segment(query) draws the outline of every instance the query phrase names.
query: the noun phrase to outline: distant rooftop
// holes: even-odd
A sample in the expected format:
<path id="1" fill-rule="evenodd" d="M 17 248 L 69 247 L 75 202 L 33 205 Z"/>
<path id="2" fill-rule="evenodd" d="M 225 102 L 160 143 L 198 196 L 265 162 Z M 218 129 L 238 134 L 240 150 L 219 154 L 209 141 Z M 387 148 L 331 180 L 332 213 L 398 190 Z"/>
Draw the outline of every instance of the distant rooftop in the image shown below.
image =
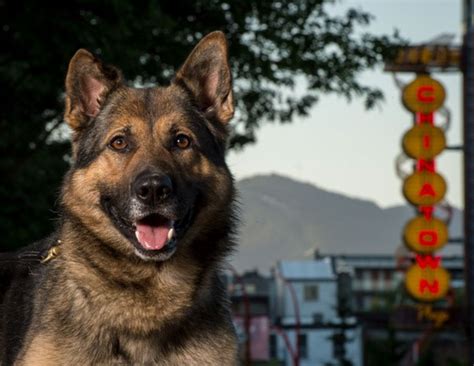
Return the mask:
<path id="1" fill-rule="evenodd" d="M 398 267 L 396 255 L 382 255 L 352 254 L 348 255 L 342 254 L 344 255 L 329 255 L 334 258 L 336 267 L 339 271 L 342 268 L 350 267 L 354 269 L 362 268 L 363 269 L 394 269 Z M 442 262 L 444 267 L 448 269 L 458 269 L 463 267 L 464 263 L 463 257 L 459 256 L 448 256 L 442 255 Z M 415 254 L 408 254 L 414 261 Z"/>
<path id="2" fill-rule="evenodd" d="M 245 272 L 241 275 L 240 280 L 234 277 L 234 286 L 240 291 L 242 281 L 245 285 L 245 288 L 248 295 L 257 296 L 268 296 L 270 291 L 270 285 L 271 281 L 270 278 L 262 275 L 256 270 L 254 270 Z"/>
<path id="3" fill-rule="evenodd" d="M 333 271 L 331 260 L 330 258 L 324 258 L 319 260 L 287 260 L 279 261 L 277 265 L 278 268 L 283 277 L 289 280 L 304 279 L 312 279 L 333 280 L 337 279 Z"/>

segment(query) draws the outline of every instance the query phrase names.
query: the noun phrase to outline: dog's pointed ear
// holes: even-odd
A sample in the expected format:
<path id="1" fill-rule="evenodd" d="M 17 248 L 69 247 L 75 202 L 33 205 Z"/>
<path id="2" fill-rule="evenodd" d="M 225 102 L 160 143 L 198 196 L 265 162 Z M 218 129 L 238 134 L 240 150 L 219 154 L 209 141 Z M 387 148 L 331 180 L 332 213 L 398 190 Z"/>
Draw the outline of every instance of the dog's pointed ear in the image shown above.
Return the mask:
<path id="1" fill-rule="evenodd" d="M 122 76 L 120 71 L 116 68 L 109 65 L 105 65 L 87 50 L 79 49 L 72 58 L 69 64 L 66 80 L 66 98 L 65 119 L 71 128 L 76 131 L 81 129 L 86 122 L 98 115 L 106 98 L 122 81 Z"/>
<path id="2" fill-rule="evenodd" d="M 222 32 L 218 31 L 209 34 L 198 43 L 176 75 L 174 82 L 185 87 L 191 94 L 198 107 L 208 118 L 217 120 L 225 125 L 232 117 L 234 113 L 232 85 L 232 78 L 228 58 L 228 48 L 225 36 Z"/>

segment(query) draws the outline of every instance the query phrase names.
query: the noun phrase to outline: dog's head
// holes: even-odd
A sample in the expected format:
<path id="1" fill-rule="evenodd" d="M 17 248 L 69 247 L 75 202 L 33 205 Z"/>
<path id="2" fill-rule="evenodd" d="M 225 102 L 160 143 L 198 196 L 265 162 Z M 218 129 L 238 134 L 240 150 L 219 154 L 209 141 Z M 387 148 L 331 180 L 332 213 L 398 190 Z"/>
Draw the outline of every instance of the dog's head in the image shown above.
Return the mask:
<path id="1" fill-rule="evenodd" d="M 232 219 L 233 181 L 224 159 L 227 134 L 227 124 L 234 113 L 231 74 L 229 69 L 226 40 L 222 32 L 214 32 L 203 38 L 191 53 L 168 87 L 135 88 L 124 85 L 119 69 L 104 64 L 87 51 L 79 49 L 70 62 L 66 82 L 66 104 L 65 119 L 72 129 L 73 166 L 64 183 L 62 201 L 66 212 L 76 218 L 96 236 L 120 252 L 147 260 L 167 261 L 177 250 L 208 251 L 229 232 Z"/>

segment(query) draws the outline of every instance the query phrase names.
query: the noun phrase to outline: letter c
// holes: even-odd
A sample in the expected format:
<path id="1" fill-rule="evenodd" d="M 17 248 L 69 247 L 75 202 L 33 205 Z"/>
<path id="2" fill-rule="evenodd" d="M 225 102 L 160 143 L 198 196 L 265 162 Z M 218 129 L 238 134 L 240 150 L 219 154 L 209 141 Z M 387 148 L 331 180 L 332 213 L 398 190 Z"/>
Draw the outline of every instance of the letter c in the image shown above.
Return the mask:
<path id="1" fill-rule="evenodd" d="M 420 86 L 417 91 L 417 98 L 420 102 L 427 103 L 432 103 L 435 99 L 434 94 L 433 96 L 434 91 L 434 87 L 430 85 L 423 85 L 425 86 Z"/>

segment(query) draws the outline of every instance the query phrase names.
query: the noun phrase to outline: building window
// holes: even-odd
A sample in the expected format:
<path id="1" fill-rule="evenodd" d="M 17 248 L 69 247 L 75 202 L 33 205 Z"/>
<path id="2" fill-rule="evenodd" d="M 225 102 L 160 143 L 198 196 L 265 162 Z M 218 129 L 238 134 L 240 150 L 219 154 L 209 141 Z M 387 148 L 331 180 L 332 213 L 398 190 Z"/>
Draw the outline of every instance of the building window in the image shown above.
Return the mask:
<path id="1" fill-rule="evenodd" d="M 275 334 L 270 334 L 269 343 L 269 355 L 271 359 L 275 359 L 278 357 L 277 354 L 277 338 Z"/>
<path id="2" fill-rule="evenodd" d="M 333 356 L 338 359 L 344 356 L 345 354 L 345 345 L 347 341 L 347 340 L 346 336 L 342 333 L 334 333 L 332 337 L 333 345 Z"/>
<path id="3" fill-rule="evenodd" d="M 376 270 L 372 270 L 374 271 L 371 271 L 372 280 L 375 282 L 377 282 L 379 279 L 379 272 Z"/>
<path id="4" fill-rule="evenodd" d="M 318 286 L 313 284 L 311 285 L 305 285 L 304 288 L 304 300 L 307 301 L 314 301 L 318 300 Z"/>
<path id="5" fill-rule="evenodd" d="M 308 350 L 307 343 L 307 335 L 305 334 L 299 334 L 298 338 L 299 344 L 299 355 L 301 359 L 305 359 L 308 357 L 307 350 Z"/>
<path id="6" fill-rule="evenodd" d="M 316 324 L 321 324 L 323 321 L 323 315 L 320 313 L 313 313 L 313 322 Z"/>
<path id="7" fill-rule="evenodd" d="M 256 285 L 254 284 L 245 284 L 245 290 L 248 295 L 252 295 L 256 294 Z"/>
<path id="8" fill-rule="evenodd" d="M 377 270 L 372 270 L 371 274 L 372 280 L 372 289 L 375 290 L 380 290 L 380 285 L 382 284 L 380 281 L 381 277 L 379 271 Z"/>
<path id="9" fill-rule="evenodd" d="M 390 287 L 392 286 L 392 272 L 388 270 L 384 273 L 385 286 Z"/>

